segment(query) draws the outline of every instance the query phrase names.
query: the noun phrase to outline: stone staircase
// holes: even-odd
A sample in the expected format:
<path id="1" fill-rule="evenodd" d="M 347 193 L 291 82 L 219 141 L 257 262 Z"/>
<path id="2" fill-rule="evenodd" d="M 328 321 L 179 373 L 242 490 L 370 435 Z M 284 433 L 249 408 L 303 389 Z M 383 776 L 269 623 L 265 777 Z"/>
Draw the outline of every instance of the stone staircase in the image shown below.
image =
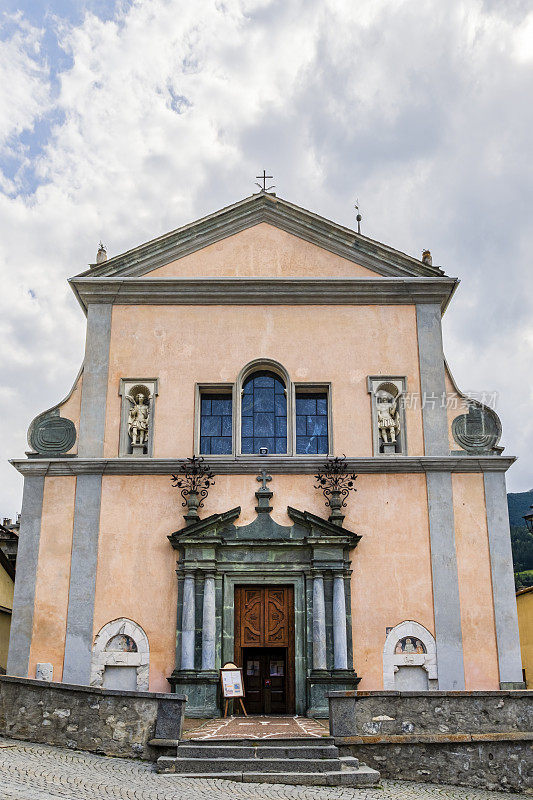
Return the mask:
<path id="1" fill-rule="evenodd" d="M 189 777 L 225 779 L 242 782 L 358 787 L 377 786 L 380 778 L 379 772 L 359 763 L 358 759 L 352 756 L 341 757 L 332 737 L 277 739 L 181 740 L 170 756 L 168 745 L 165 749 L 167 754 L 158 758 L 156 768 L 159 773 L 173 773 Z"/>

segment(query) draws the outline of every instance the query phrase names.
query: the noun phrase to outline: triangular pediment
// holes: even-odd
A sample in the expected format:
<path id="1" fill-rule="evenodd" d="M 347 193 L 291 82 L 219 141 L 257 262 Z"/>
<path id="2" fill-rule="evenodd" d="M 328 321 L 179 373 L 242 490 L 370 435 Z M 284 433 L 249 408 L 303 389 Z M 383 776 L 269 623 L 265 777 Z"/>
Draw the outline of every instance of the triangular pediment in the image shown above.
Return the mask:
<path id="1" fill-rule="evenodd" d="M 258 249 L 264 248 L 269 255 L 270 277 L 313 277 L 312 268 L 316 277 L 440 277 L 445 273 L 439 268 L 427 264 L 269 193 L 261 192 L 97 265 L 76 277 L 105 278 L 136 278 L 211 277 L 215 267 L 220 271 L 220 248 L 215 252 L 212 247 L 225 240 L 236 239 L 236 252 L 240 251 L 242 264 L 250 264 L 245 248 Z M 284 263 L 274 264 L 271 257 L 277 248 L 279 252 L 289 251 L 296 240 L 307 245 L 309 252 L 304 252 L 296 272 Z M 240 272 L 232 253 L 228 251 L 226 259 L 232 270 L 219 273 L 223 277 L 249 277 L 246 272 Z M 212 248 L 202 262 L 203 275 L 198 274 L 199 267 L 186 258 L 206 248 Z M 325 254 L 333 254 L 337 259 L 322 258 L 323 264 L 316 265 L 319 249 Z M 285 233 L 285 238 L 273 236 L 276 231 Z M 253 228 L 253 235 L 239 236 Z M 256 277 L 262 277 L 260 269 Z"/>

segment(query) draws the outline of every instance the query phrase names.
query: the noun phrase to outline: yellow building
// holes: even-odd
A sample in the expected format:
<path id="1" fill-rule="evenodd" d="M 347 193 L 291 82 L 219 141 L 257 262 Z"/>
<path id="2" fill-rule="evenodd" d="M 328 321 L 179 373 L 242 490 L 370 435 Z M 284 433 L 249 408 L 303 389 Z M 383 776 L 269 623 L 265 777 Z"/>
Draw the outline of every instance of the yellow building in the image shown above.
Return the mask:
<path id="1" fill-rule="evenodd" d="M 520 643 L 522 659 L 523 679 L 526 684 L 526 689 L 533 689 L 533 586 L 519 590 L 516 594 Z"/>
<path id="2" fill-rule="evenodd" d="M 6 670 L 8 653 L 13 602 L 15 575 L 15 571 L 12 565 L 1 549 L 0 551 L 0 674 L 4 674 Z"/>
<path id="3" fill-rule="evenodd" d="M 70 281 L 87 321 L 85 360 L 69 396 L 30 423 L 28 456 L 11 462 L 25 478 L 9 666 L 11 674 L 107 687 L 187 692 L 189 716 L 217 715 L 218 668 L 229 660 L 243 667 L 250 711 L 325 714 L 330 689 L 397 689 L 488 690 L 521 686 L 521 669 L 504 472 L 515 460 L 500 453 L 501 423 L 493 410 L 475 401 L 467 404 L 455 384 L 443 355 L 441 320 L 458 283 L 424 253 L 421 261 L 263 191 L 110 260 L 102 249 L 92 267 Z M 215 475 L 194 492 L 184 459 L 203 456 Z M 171 486 L 172 473 L 183 485 Z"/>

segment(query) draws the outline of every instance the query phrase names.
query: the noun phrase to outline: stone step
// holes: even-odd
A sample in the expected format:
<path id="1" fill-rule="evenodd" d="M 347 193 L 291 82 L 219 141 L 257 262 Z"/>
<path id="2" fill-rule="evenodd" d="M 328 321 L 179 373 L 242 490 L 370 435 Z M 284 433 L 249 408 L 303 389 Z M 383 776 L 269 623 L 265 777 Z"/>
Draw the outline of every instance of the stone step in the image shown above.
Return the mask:
<path id="1" fill-rule="evenodd" d="M 207 747 L 199 746 L 198 743 L 180 742 L 176 754 L 180 758 L 218 758 L 247 758 L 251 759 L 256 758 L 262 760 L 266 758 L 287 759 L 335 759 L 339 757 L 339 752 L 337 747 L 333 745 L 327 745 L 320 748 L 305 745 L 291 746 L 271 746 L 267 744 L 255 746 L 250 743 L 243 745 L 224 744 L 219 742 L 214 746 Z"/>
<path id="2" fill-rule="evenodd" d="M 260 771 L 264 773 L 291 772 L 325 772 L 339 769 L 339 759 L 335 758 L 329 759 L 276 758 L 180 758 L 179 756 L 173 759 L 175 767 L 174 772 L 182 774 L 189 774 L 199 772 L 215 772 L 219 773 Z"/>
<path id="3" fill-rule="evenodd" d="M 357 770 L 343 769 L 320 773 L 316 772 L 301 773 L 291 772 L 226 772 L 222 773 L 214 771 L 189 773 L 187 777 L 196 778 L 213 779 L 252 783 L 263 783 L 293 785 L 344 786 L 353 788 L 378 786 L 381 775 L 375 770 L 361 764 Z M 162 757 L 157 761 L 157 771 L 161 773 L 174 773 L 174 758 Z"/>
<path id="4" fill-rule="evenodd" d="M 379 772 L 359 763 L 358 759 L 350 755 L 341 757 L 332 736 L 318 739 L 300 738 L 270 739 L 182 740 L 171 750 L 166 749 L 157 761 L 156 770 L 162 773 L 171 773 L 193 777 L 205 777 L 247 782 L 283 784 L 361 787 L 378 785 L 380 777 Z M 170 745 L 170 741 L 164 742 L 165 746 Z"/>
<path id="5" fill-rule="evenodd" d="M 341 770 L 322 773 L 311 772 L 307 773 L 256 773 L 250 772 L 242 774 L 242 782 L 248 782 L 299 785 L 343 786 L 353 788 L 378 786 L 381 773 L 362 764 L 358 770 Z"/>
<path id="6" fill-rule="evenodd" d="M 317 748 L 334 745 L 335 741 L 334 737 L 330 736 L 318 737 L 320 738 L 296 737 L 277 737 L 274 739 L 259 739 L 252 737 L 247 738 L 209 739 L 204 740 L 200 739 L 184 739 L 180 740 L 180 746 L 187 744 L 194 744 L 203 747 L 212 747 L 219 746 L 223 743 L 233 746 L 250 746 L 253 742 L 253 746 L 259 748 L 266 746 L 271 747 L 293 747 L 303 746 Z"/>

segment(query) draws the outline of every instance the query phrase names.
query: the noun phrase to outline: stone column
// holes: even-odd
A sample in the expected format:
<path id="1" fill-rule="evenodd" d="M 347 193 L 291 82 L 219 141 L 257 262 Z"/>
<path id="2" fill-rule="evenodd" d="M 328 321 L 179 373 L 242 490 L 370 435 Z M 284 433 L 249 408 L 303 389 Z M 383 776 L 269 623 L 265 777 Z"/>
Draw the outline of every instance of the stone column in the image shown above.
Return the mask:
<path id="1" fill-rule="evenodd" d="M 195 640 L 195 579 L 193 573 L 186 573 L 184 580 L 182 615 L 181 663 L 181 670 L 194 670 Z"/>
<path id="2" fill-rule="evenodd" d="M 204 584 L 202 634 L 202 663 L 201 668 L 205 671 L 214 671 L 215 667 L 215 627 L 216 623 L 215 614 L 215 580 L 214 575 L 206 574 Z"/>
<path id="3" fill-rule="evenodd" d="M 345 670 L 348 668 L 347 647 L 346 610 L 346 606 L 344 584 L 344 576 L 335 574 L 333 586 L 333 633 L 334 655 L 334 669 L 340 669 Z"/>
<path id="4" fill-rule="evenodd" d="M 323 575 L 315 575 L 313 579 L 313 670 L 327 670 L 326 647 L 326 634 L 325 611 L 324 586 Z"/>

